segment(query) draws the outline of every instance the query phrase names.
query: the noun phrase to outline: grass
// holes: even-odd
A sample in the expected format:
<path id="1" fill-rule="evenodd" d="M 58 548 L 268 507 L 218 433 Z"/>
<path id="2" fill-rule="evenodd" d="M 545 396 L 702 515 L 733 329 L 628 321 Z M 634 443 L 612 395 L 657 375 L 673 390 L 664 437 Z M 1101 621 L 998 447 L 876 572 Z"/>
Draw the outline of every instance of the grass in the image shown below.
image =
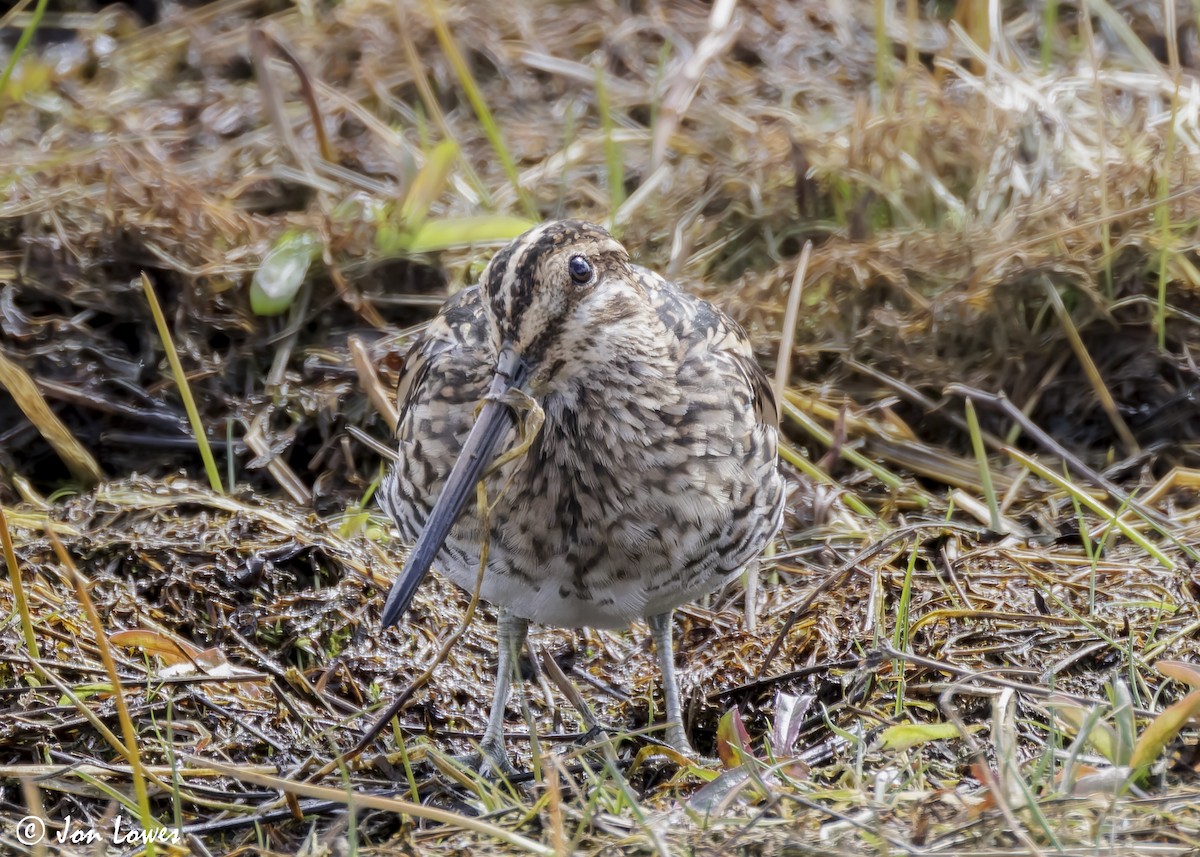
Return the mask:
<path id="1" fill-rule="evenodd" d="M 534 219 L 538 219 L 538 211 L 535 203 L 523 189 L 514 159 L 480 88 L 476 82 L 441 13 L 438 0 L 427 0 L 425 7 L 438 42 L 450 63 L 461 87 L 472 107 L 477 118 L 521 203 L 526 215 Z"/>
<path id="2" fill-rule="evenodd" d="M 8 521 L 2 506 L 0 506 L 0 544 L 8 573 L 14 609 L 20 621 L 25 649 L 29 656 L 35 660 L 40 659 L 39 648 L 21 574 L 21 567 L 16 557 L 13 540 Z M 27 680 L 36 683 L 36 677 L 27 676 Z"/>
<path id="3" fill-rule="evenodd" d="M 48 5 L 48 0 L 39 0 L 28 23 L 23 27 L 16 43 L 0 76 L 0 97 L 7 101 L 9 97 L 9 85 L 15 70 L 27 51 L 31 42 L 41 23 Z M 14 14 L 21 8 L 29 4 L 27 2 L 17 4 L 8 14 Z"/>
<path id="4" fill-rule="evenodd" d="M 186 410 L 210 485 L 215 492 L 222 493 L 223 489 L 217 465 L 202 421 L 180 360 L 175 348 L 166 320 L 149 277 L 144 272 L 141 276 L 142 286 L 153 316 L 170 368 Z"/>
<path id="5" fill-rule="evenodd" d="M 81 575 L 60 539 L 49 529 L 47 535 L 59 560 L 72 582 L 78 599 L 92 628 L 100 659 L 108 678 L 124 740 L 119 743 L 114 735 L 109 734 L 110 745 L 128 762 L 136 801 L 134 808 L 142 831 L 161 829 L 151 811 L 146 776 L 141 758 L 139 729 L 135 726 L 100 615 L 88 593 L 86 579 Z M 155 842 L 148 841 L 145 853 L 150 857 L 156 853 Z M 76 698 L 76 705 L 84 708 L 84 703 Z"/>
<path id="6" fill-rule="evenodd" d="M 1186 56 L 1153 54 L 1154 21 L 1102 0 L 992 22 L 989 3 L 791 3 L 623 8 L 519 3 L 511 10 L 449 2 L 352 2 L 259 15 L 256 6 L 182 8 L 153 28 L 86 13 L 39 24 L 107 33 L 105 60 L 72 63 L 25 35 L 15 48 L 0 126 L 9 142 L 0 212 L 4 390 L 23 410 L 0 407 L 0 616 L 0 779 L 9 789 L 0 838 L 25 814 L 103 824 L 113 811 L 150 828 L 169 818 L 199 851 L 301 851 L 310 835 L 358 853 L 805 853 L 1188 853 L 1200 828 L 1193 764 L 1198 627 L 1191 567 L 1200 548 L 1194 354 L 1200 350 L 1193 206 L 1200 169 Z M 723 305 L 747 328 L 764 368 L 775 369 L 790 497 L 784 529 L 754 589 L 741 583 L 679 611 L 677 651 L 693 741 L 722 761 L 688 762 L 655 747 L 660 681 L 645 630 L 541 630 L 532 638 L 540 671 L 509 706 L 510 745 L 526 774 L 498 784 L 455 769 L 446 758 L 480 739 L 497 649 L 491 608 L 434 577 L 424 585 L 404 628 L 381 631 L 377 614 L 402 552 L 371 498 L 388 457 L 364 439 L 392 437 L 396 381 L 407 345 L 444 296 L 473 281 L 497 243 L 548 215 L 610 222 L 637 259 Z M 250 312 L 250 281 L 288 230 L 313 238 L 308 266 L 271 319 Z M 7 19 L 32 35 L 39 11 Z M 151 370 L 166 351 L 173 377 Z"/>

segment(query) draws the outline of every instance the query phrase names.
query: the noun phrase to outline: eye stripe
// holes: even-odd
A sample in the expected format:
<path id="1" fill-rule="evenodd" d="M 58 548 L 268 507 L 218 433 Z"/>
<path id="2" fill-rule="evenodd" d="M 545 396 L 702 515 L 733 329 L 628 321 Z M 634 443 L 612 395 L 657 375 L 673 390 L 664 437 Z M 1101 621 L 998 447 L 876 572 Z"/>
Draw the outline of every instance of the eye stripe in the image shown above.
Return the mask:
<path id="1" fill-rule="evenodd" d="M 570 242 L 578 233 L 580 224 L 569 221 L 546 223 L 532 230 L 520 239 L 510 259 L 501 289 L 506 295 L 506 317 L 512 318 L 522 309 L 530 303 L 535 285 L 535 276 L 539 262 L 546 252 Z"/>
<path id="2" fill-rule="evenodd" d="M 485 271 L 486 276 L 481 284 L 487 306 L 503 336 L 514 336 L 522 313 L 532 302 L 538 290 L 546 287 L 567 285 L 557 278 L 563 277 L 562 260 L 553 261 L 554 271 L 544 268 L 559 251 L 573 252 L 567 262 L 566 273 L 578 286 L 596 280 L 601 269 L 610 267 L 609 257 L 616 264 L 628 263 L 624 248 L 601 228 L 581 221 L 550 221 L 533 228 L 496 253 Z M 590 268 L 588 278 L 576 280 L 571 270 L 575 258 L 580 258 Z"/>

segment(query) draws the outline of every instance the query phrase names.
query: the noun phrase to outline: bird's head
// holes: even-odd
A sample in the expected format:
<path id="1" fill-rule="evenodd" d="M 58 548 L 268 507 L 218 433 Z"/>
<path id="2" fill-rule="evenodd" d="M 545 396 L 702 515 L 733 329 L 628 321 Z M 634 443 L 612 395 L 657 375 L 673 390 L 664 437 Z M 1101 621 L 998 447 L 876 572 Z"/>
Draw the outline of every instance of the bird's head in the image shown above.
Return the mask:
<path id="1" fill-rule="evenodd" d="M 618 329 L 645 305 L 645 296 L 631 275 L 631 266 L 627 250 L 601 227 L 579 221 L 552 221 L 532 229 L 496 254 L 483 272 L 480 286 L 500 364 L 511 360 L 522 385 L 537 398 L 577 370 L 585 360 L 603 360 L 606 352 L 615 350 L 622 337 Z"/>
<path id="2" fill-rule="evenodd" d="M 644 325 L 630 323 L 641 313 L 652 313 L 646 294 L 633 275 L 627 251 L 602 228 L 579 221 L 557 221 L 544 224 L 525 233 L 495 255 L 482 274 L 480 290 L 495 353 L 493 375 L 474 424 L 413 549 L 384 606 L 383 625 L 398 622 L 481 477 L 496 457 L 499 443 L 516 423 L 509 401 L 512 393 L 523 393 L 536 398 L 560 390 L 591 367 L 628 361 L 632 352 L 646 352 Z"/>

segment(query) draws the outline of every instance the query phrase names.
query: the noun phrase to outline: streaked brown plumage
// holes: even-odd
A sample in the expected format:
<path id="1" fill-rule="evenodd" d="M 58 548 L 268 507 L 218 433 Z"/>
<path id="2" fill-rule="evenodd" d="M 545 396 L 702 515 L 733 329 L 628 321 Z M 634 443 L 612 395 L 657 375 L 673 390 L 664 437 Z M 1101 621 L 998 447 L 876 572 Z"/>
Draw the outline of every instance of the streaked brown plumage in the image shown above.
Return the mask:
<path id="1" fill-rule="evenodd" d="M 408 540 L 418 542 L 384 606 L 384 625 L 397 622 L 431 563 L 468 591 L 476 585 L 482 536 L 473 487 L 494 458 L 520 443 L 510 392 L 516 388 L 541 405 L 546 421 L 526 452 L 485 478 L 490 502 L 489 557 L 480 595 L 499 607 L 500 660 L 495 700 L 482 748 L 496 769 L 508 768 L 501 732 L 512 663 L 531 622 L 571 627 L 614 627 L 644 616 L 651 624 L 663 669 L 670 745 L 687 750 L 673 668 L 670 618 L 674 608 L 720 586 L 759 553 L 780 526 L 784 486 L 777 467 L 777 413 L 773 396 L 740 327 L 714 307 L 631 262 L 624 248 L 599 227 L 573 220 L 538 226 L 496 254 L 477 285 L 451 298 L 407 357 L 400 387 L 399 458 L 380 491 L 380 501 Z"/>

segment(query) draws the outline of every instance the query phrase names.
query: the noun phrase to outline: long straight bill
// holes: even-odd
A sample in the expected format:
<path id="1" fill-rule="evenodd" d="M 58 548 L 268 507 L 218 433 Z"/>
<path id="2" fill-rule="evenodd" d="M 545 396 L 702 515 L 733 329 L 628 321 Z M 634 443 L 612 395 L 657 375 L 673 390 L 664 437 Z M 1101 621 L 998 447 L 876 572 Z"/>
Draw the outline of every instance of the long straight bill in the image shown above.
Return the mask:
<path id="1" fill-rule="evenodd" d="M 510 407 L 502 401 L 504 394 L 519 384 L 521 379 L 517 377 L 518 361 L 508 352 L 501 359 L 475 423 L 471 430 L 417 541 L 390 591 L 382 613 L 383 627 L 397 624 L 406 610 L 470 497 L 474 495 L 476 485 L 490 464 L 495 460 L 497 443 L 515 426 L 516 419 Z"/>

